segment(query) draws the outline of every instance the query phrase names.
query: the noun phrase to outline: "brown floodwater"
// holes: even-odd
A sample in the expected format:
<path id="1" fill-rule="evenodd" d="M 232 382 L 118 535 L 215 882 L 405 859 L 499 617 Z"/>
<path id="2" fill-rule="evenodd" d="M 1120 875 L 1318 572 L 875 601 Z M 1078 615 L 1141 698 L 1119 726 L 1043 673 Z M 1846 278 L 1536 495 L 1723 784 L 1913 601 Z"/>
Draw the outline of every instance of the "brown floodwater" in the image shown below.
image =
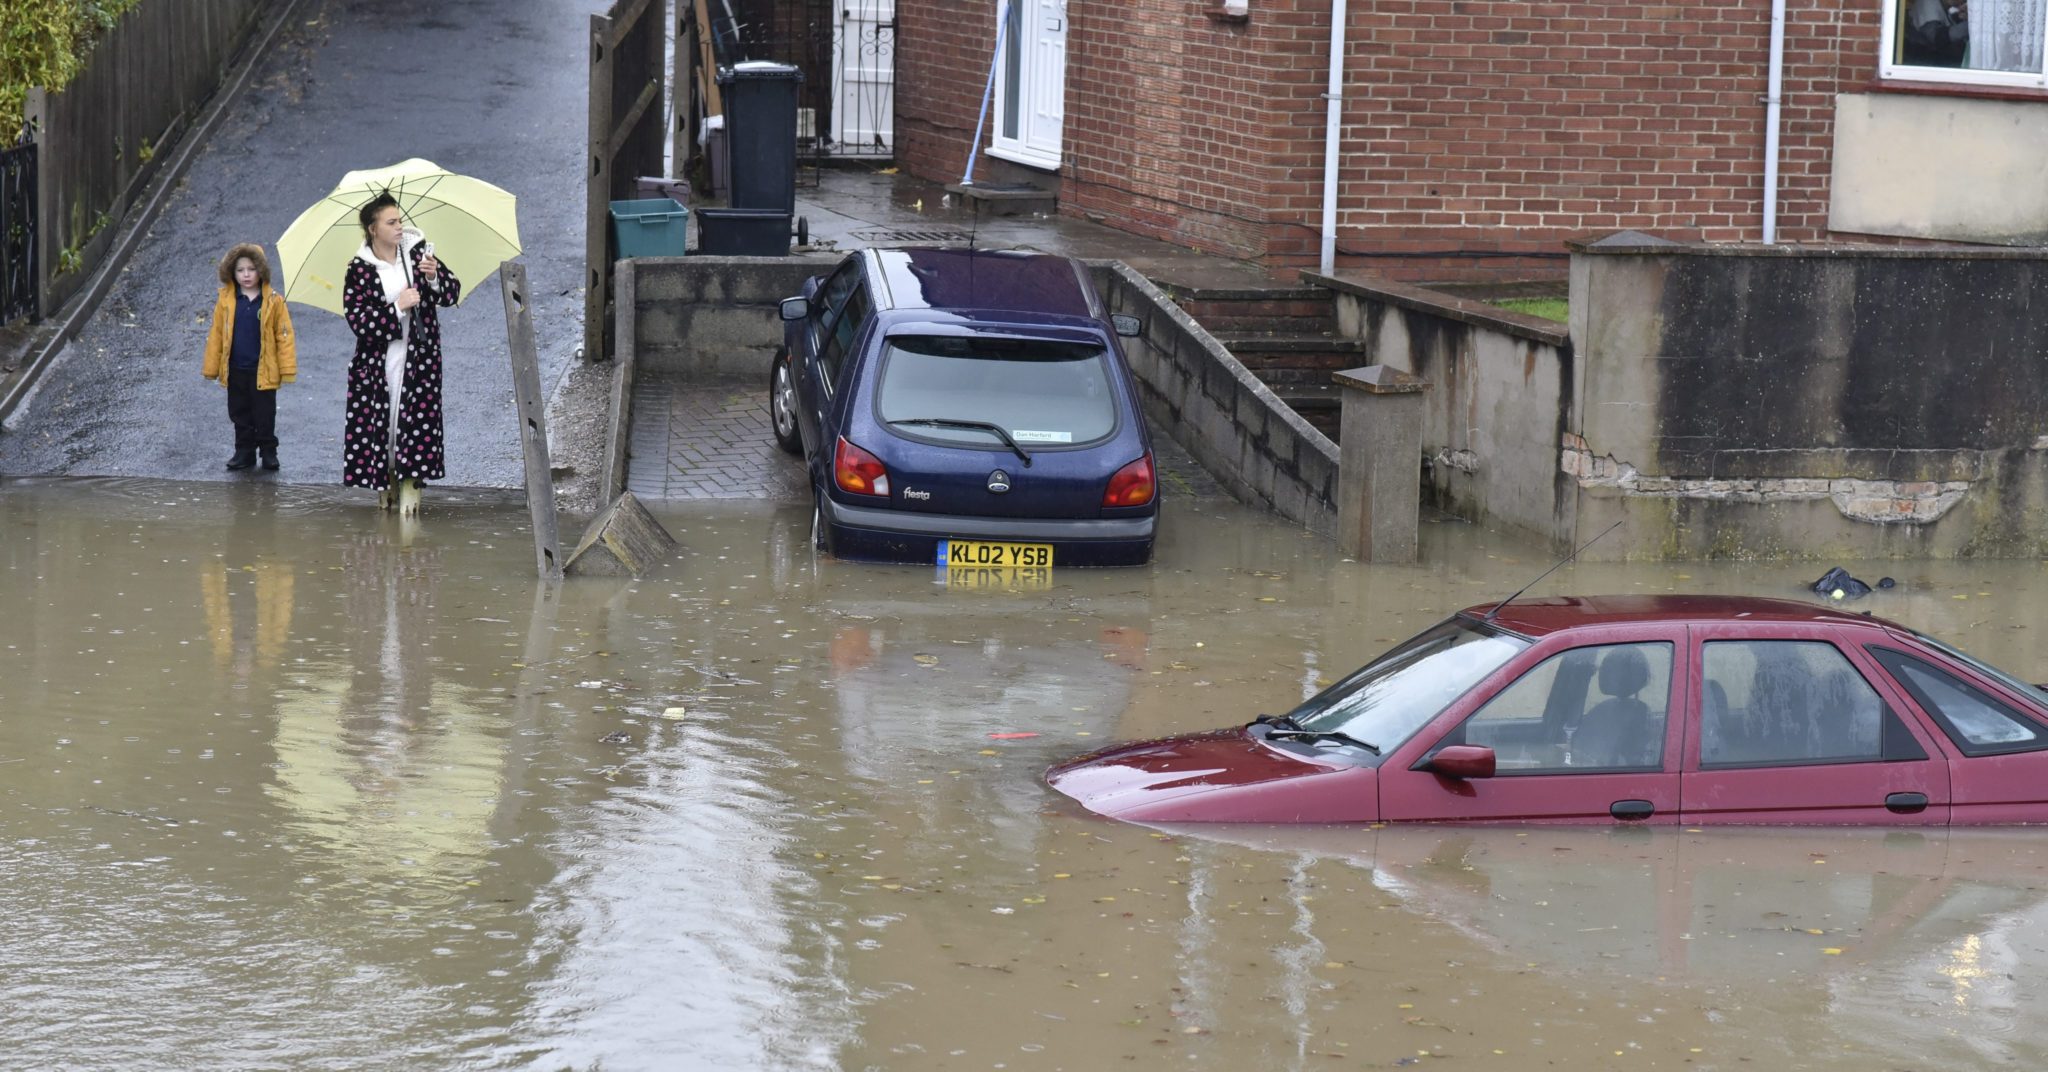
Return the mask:
<path id="1" fill-rule="evenodd" d="M 659 512 L 684 549 L 655 576 L 537 584 L 519 503 L 451 495 L 411 525 L 329 492 L 256 484 L 9 481 L 0 487 L 0 1051 L 8 1068 L 1307 1069 L 1415 1066 L 1745 1069 L 2038 1068 L 2048 1064 L 2048 832 L 1137 827 L 1076 815 L 1038 780 L 1051 761 L 1115 739 L 1214 726 L 1281 709 L 1451 610 L 1512 592 L 1549 563 L 1527 545 L 1462 524 L 1427 525 L 1424 565 L 1367 568 L 1288 526 L 1222 502 L 1175 503 L 1151 568 L 1053 574 L 1046 588 L 944 588 L 931 570 L 814 561 L 807 508 L 730 504 Z M 2038 681 L 2048 676 L 2048 566 L 2038 562 L 1848 564 L 1902 584 L 1863 603 Z M 1827 563 L 1571 565 L 1540 592 L 1715 591 L 1796 595 Z"/>

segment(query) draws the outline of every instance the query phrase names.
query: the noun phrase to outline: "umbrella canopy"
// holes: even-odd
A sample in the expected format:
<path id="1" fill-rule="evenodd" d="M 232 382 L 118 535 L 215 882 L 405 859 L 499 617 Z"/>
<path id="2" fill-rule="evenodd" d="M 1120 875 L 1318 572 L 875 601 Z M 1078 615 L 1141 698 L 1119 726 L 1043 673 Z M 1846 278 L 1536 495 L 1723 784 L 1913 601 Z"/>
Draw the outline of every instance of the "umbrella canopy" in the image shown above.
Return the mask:
<path id="1" fill-rule="evenodd" d="M 480 179 L 449 172 L 428 160 L 412 159 L 386 168 L 348 172 L 333 190 L 304 212 L 277 241 L 281 292 L 287 300 L 342 314 L 342 283 L 348 262 L 365 242 L 358 215 L 360 207 L 387 190 L 396 198 L 406 222 L 433 242 L 435 255 L 463 282 L 462 299 L 466 299 L 502 262 L 521 253 L 514 195 Z"/>

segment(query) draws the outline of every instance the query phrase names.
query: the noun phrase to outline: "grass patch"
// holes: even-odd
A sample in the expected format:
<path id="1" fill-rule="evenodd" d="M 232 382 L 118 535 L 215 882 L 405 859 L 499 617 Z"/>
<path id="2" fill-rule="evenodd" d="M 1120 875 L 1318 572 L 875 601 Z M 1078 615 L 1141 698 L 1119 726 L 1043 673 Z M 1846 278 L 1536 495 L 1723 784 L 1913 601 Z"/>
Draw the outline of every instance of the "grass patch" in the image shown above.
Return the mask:
<path id="1" fill-rule="evenodd" d="M 1498 300 L 1490 303 L 1515 312 L 1531 315 L 1558 322 L 1567 322 L 1569 308 L 1567 299 L 1559 298 L 1518 298 Z"/>

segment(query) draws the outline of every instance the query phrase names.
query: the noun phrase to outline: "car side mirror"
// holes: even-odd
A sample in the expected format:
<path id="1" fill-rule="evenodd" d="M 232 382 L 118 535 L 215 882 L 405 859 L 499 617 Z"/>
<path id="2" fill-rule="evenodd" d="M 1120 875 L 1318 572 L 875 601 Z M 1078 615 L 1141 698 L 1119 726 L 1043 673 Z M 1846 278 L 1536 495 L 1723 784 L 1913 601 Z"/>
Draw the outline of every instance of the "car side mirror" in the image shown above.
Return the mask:
<path id="1" fill-rule="evenodd" d="M 799 321 L 808 318 L 810 314 L 809 303 L 807 297 L 789 297 L 780 302 L 780 318 L 784 321 Z"/>
<path id="2" fill-rule="evenodd" d="M 1496 754 L 1490 747 L 1470 745 L 1452 745 L 1442 748 L 1423 764 L 1423 769 L 1444 777 L 1460 779 L 1482 779 L 1494 777 L 1496 771 Z"/>
<path id="3" fill-rule="evenodd" d="M 1142 334 L 1143 327 L 1143 321 L 1137 316 L 1126 314 L 1113 314 L 1110 319 L 1116 334 L 1123 337 L 1136 337 Z"/>

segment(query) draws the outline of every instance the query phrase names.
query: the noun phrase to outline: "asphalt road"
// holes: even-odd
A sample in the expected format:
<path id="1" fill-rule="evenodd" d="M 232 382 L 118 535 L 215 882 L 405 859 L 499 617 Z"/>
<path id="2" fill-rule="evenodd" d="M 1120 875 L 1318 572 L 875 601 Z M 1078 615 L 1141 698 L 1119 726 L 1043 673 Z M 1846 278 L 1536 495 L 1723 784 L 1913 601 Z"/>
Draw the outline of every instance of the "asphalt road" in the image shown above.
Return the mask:
<path id="1" fill-rule="evenodd" d="M 277 474 L 230 474 L 221 467 L 233 447 L 223 388 L 199 374 L 216 289 L 216 262 L 235 242 L 260 241 L 275 258 L 274 238 L 348 171 L 422 157 L 500 185 L 517 195 L 545 389 L 559 382 L 581 342 L 587 18 L 607 6 L 604 0 L 302 0 L 289 25 L 227 112 L 106 298 L 0 435 L 0 474 L 117 475 L 178 479 L 265 479 L 339 485 L 346 371 L 354 340 L 341 317 L 303 306 L 290 307 L 299 336 L 299 377 L 280 393 L 277 423 L 283 469 Z M 471 297 L 443 315 L 448 485 L 516 488 L 524 480 L 502 305 L 496 280 L 464 276 Z"/>

